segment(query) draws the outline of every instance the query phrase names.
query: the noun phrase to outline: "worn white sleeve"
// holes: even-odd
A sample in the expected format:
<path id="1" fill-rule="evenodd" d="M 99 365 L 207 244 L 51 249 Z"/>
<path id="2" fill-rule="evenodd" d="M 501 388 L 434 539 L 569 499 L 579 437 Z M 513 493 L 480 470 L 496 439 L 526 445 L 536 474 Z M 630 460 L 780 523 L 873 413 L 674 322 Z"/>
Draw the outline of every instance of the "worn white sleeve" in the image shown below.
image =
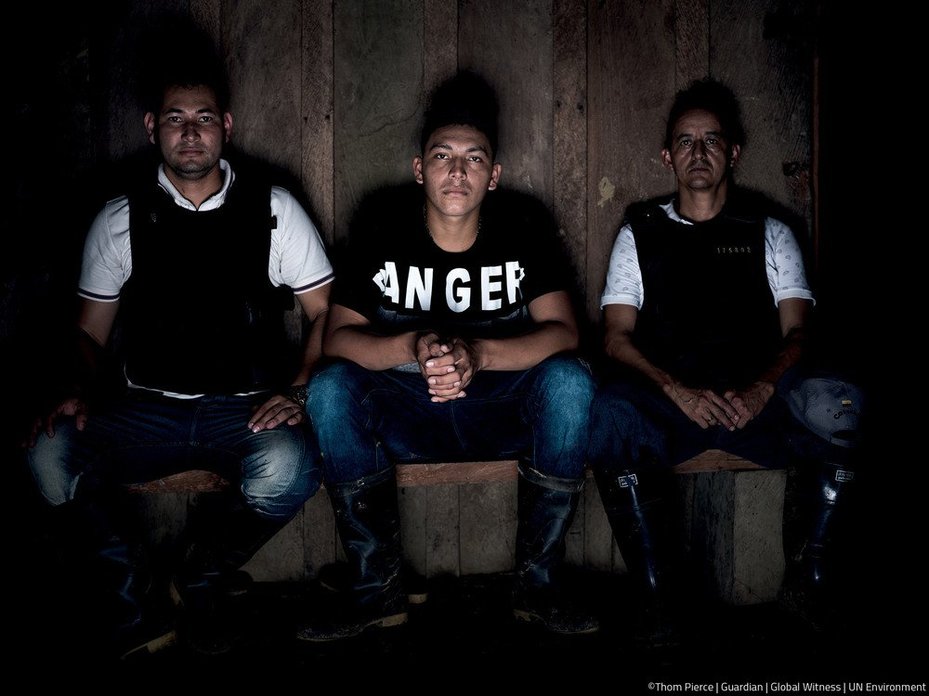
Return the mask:
<path id="1" fill-rule="evenodd" d="M 610 259 L 604 291 L 601 296 L 600 307 L 612 304 L 622 304 L 631 305 L 641 310 L 644 294 L 641 272 L 638 261 L 635 239 L 630 226 L 625 224 L 620 230 L 614 243 Z"/>
<path id="2" fill-rule="evenodd" d="M 785 299 L 796 298 L 815 301 L 806 278 L 804 262 L 800 247 L 791 229 L 781 221 L 768 217 L 765 222 L 765 257 L 768 282 L 776 304 Z"/>
<path id="3" fill-rule="evenodd" d="M 78 294 L 87 299 L 105 302 L 113 302 L 119 299 L 121 288 L 132 273 L 129 228 L 129 212 L 128 197 L 122 196 L 108 202 L 94 220 L 85 240 Z"/>
<path id="4" fill-rule="evenodd" d="M 271 192 L 271 214 L 277 218 L 277 227 L 272 231 L 269 264 L 269 277 L 274 286 L 287 285 L 297 294 L 312 290 L 333 280 L 334 274 L 317 229 L 304 209 L 287 190 L 274 186 Z"/>

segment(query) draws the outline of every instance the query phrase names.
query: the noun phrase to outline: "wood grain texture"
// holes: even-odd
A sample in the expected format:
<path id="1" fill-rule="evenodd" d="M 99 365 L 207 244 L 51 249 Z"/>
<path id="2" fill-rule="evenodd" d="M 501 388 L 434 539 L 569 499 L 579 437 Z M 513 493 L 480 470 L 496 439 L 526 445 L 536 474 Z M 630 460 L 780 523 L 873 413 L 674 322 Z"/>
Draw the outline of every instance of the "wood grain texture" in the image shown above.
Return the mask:
<path id="1" fill-rule="evenodd" d="M 461 513 L 460 486 L 452 484 L 443 484 L 426 488 L 426 516 L 425 575 L 429 577 L 446 574 L 461 575 L 461 559 L 462 545 L 460 525 Z"/>
<path id="2" fill-rule="evenodd" d="M 221 50 L 222 46 L 222 28 L 223 0 L 190 0 L 189 5 L 190 16 L 195 25 L 201 28 L 212 39 L 216 49 Z"/>
<path id="3" fill-rule="evenodd" d="M 461 574 L 491 573 L 512 570 L 515 562 L 516 511 L 517 487 L 515 483 L 500 484 L 488 483 L 460 487 L 459 491 L 460 513 Z"/>
<path id="4" fill-rule="evenodd" d="M 472 69 L 482 74 L 496 89 L 500 106 L 500 139 L 498 160 L 503 166 L 501 185 L 531 194 L 551 208 L 553 200 L 552 148 L 553 128 L 552 89 L 552 12 L 550 0 L 510 0 L 504 3 L 490 3 L 473 0 L 461 0 L 459 4 L 459 66 L 464 69 Z"/>
<path id="5" fill-rule="evenodd" d="M 141 71 L 162 58 L 163 45 L 158 45 L 160 41 L 169 41 L 175 27 L 187 21 L 188 6 L 186 0 L 137 0 L 131 3 L 102 5 L 94 10 L 99 21 L 95 38 L 97 60 L 93 61 L 95 74 L 92 78 L 97 87 L 98 102 L 95 107 L 102 118 L 98 121 L 105 126 L 98 131 L 98 153 L 106 161 L 116 161 L 147 147 L 147 138 L 142 122 L 143 110 L 136 91 L 140 85 Z"/>
<path id="6" fill-rule="evenodd" d="M 593 479 L 588 479 L 585 485 L 584 507 L 578 510 L 578 515 L 583 515 L 585 530 L 584 540 L 585 546 L 584 557 L 586 565 L 595 570 L 608 572 L 614 570 L 613 553 L 614 544 L 610 525 L 600 497 L 598 489 Z"/>
<path id="7" fill-rule="evenodd" d="M 676 0 L 674 7 L 674 21 L 676 76 L 676 89 L 684 89 L 690 82 L 706 77 L 710 70 L 710 47 L 709 0 Z"/>
<path id="8" fill-rule="evenodd" d="M 660 151 L 666 113 L 675 90 L 676 76 L 676 49 L 672 0 L 650 1 L 636 0 L 631 2 L 588 2 L 588 99 L 589 107 L 588 140 L 588 236 L 586 264 L 587 307 L 590 320 L 599 320 L 599 298 L 605 280 L 610 252 L 625 209 L 629 203 L 672 190 L 673 179 L 660 163 Z"/>
<path id="9" fill-rule="evenodd" d="M 399 487 L 423 485 L 461 484 L 498 481 L 515 481 L 517 477 L 517 462 L 513 460 L 500 460 L 502 461 L 420 464 L 401 464 L 397 466 L 397 481 Z"/>
<path id="10" fill-rule="evenodd" d="M 302 29 L 300 75 L 302 165 L 301 170 L 301 181 L 310 205 L 310 213 L 327 243 L 332 245 L 334 232 L 334 194 L 333 171 L 334 164 L 333 77 L 333 17 L 331 0 L 302 0 Z"/>
<path id="11" fill-rule="evenodd" d="M 398 487 L 406 487 L 469 484 L 516 481 L 518 476 L 516 460 L 417 464 L 400 464 L 396 466 Z M 209 471 L 192 470 L 171 475 L 155 481 L 128 485 L 129 490 L 138 493 L 154 493 L 183 490 L 193 492 L 204 492 L 225 488 L 229 484 L 218 475 Z M 714 449 L 704 452 L 674 467 L 675 473 L 684 474 L 718 471 L 735 471 L 761 469 L 761 466 L 730 453 Z M 589 486 L 595 485 L 588 470 Z"/>
<path id="12" fill-rule="evenodd" d="M 216 491 L 226 489 L 229 484 L 223 477 L 213 472 L 201 470 L 189 470 L 147 482 L 128 484 L 127 489 L 133 493 L 163 493 L 181 491 L 195 493 Z"/>
<path id="13" fill-rule="evenodd" d="M 553 136 L 552 151 L 553 183 L 553 208 L 561 237 L 570 255 L 572 264 L 577 273 L 576 288 L 581 298 L 586 296 L 587 213 L 588 193 L 587 168 L 587 40 L 586 8 L 573 0 L 553 0 L 552 12 L 553 16 Z"/>
<path id="14" fill-rule="evenodd" d="M 427 488 L 418 487 L 401 488 L 398 493 L 399 502 L 401 534 L 403 556 L 409 567 L 419 574 L 426 575 L 426 557 L 428 514 Z"/>
<path id="15" fill-rule="evenodd" d="M 341 240 L 346 235 L 350 218 L 360 200 L 375 188 L 408 181 L 412 178 L 412 156 L 416 154 L 423 96 L 423 49 L 422 44 L 423 10 L 422 0 L 392 0 L 388 2 L 368 3 L 354 0 L 334 4 L 334 124 L 334 192 L 334 239 Z"/>
<path id="16" fill-rule="evenodd" d="M 257 581 L 274 581 L 299 582 L 306 579 L 305 564 L 306 546 L 304 534 L 303 509 L 284 527 L 259 549 L 243 569 Z"/>
<path id="17" fill-rule="evenodd" d="M 455 74 L 458 66 L 458 0 L 423 0 L 423 100 L 436 85 Z"/>
<path id="18" fill-rule="evenodd" d="M 794 0 L 719 0 L 711 3 L 711 74 L 731 87 L 740 101 L 748 142 L 736 172 L 736 180 L 742 185 L 762 192 L 796 212 L 809 230 L 812 224 L 811 178 L 812 74 L 813 48 L 811 35 L 813 4 Z"/>
<path id="19" fill-rule="evenodd" d="M 585 547 L 586 529 L 584 511 L 586 504 L 586 498 L 590 493 L 591 487 L 587 486 L 581 491 L 578 501 L 578 508 L 565 539 L 565 554 L 564 559 L 567 564 L 580 567 L 585 565 Z"/>
<path id="20" fill-rule="evenodd" d="M 233 141 L 247 153 L 279 167 L 294 178 L 298 177 L 302 167 L 301 144 L 301 26 L 300 3 L 276 3 L 274 12 L 269 12 L 267 4 L 261 0 L 239 0 L 225 4 L 223 15 L 223 42 L 229 74 L 231 93 L 231 109 L 234 117 Z"/>
<path id="21" fill-rule="evenodd" d="M 303 514 L 303 534 L 305 547 L 304 562 L 304 575 L 308 578 L 316 576 L 322 566 L 333 562 L 336 558 L 337 539 L 334 516 L 328 496 L 325 490 L 320 490 L 304 505 Z"/>

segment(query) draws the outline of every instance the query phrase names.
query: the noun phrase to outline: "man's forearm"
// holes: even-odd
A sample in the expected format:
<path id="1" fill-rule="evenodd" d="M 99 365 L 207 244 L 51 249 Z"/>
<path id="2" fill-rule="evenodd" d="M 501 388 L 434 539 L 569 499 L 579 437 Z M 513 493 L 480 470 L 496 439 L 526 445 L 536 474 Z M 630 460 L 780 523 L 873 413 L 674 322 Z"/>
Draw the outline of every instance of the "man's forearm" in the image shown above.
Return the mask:
<path id="1" fill-rule="evenodd" d="M 314 368 L 322 355 L 322 346 L 325 324 L 325 318 L 326 310 L 323 310 L 312 323 L 304 346 L 300 368 L 291 383 L 295 385 L 301 385 L 307 383 Z"/>
<path id="2" fill-rule="evenodd" d="M 525 370 L 534 367 L 549 357 L 561 352 L 576 349 L 578 345 L 577 333 L 560 321 L 542 322 L 530 333 L 514 337 L 498 339 L 475 339 L 471 341 L 479 353 L 480 359 L 480 369 L 485 370 Z"/>
<path id="3" fill-rule="evenodd" d="M 803 356 L 807 338 L 805 329 L 797 328 L 788 332 L 784 339 L 782 347 L 772 365 L 761 374 L 757 381 L 767 382 L 775 385 L 787 371 L 799 363 Z"/>
<path id="4" fill-rule="evenodd" d="M 637 371 L 646 377 L 661 389 L 678 384 L 677 380 L 672 375 L 652 364 L 634 344 L 630 334 L 623 332 L 612 335 L 608 335 L 604 350 L 608 356 L 620 363 Z"/>
<path id="5" fill-rule="evenodd" d="M 416 361 L 415 348 L 416 332 L 407 332 L 392 336 L 383 336 L 372 333 L 362 327 L 352 326 L 343 326 L 334 330 L 328 335 L 324 344 L 324 351 L 327 356 L 343 358 L 354 362 L 369 370 L 383 370 Z"/>

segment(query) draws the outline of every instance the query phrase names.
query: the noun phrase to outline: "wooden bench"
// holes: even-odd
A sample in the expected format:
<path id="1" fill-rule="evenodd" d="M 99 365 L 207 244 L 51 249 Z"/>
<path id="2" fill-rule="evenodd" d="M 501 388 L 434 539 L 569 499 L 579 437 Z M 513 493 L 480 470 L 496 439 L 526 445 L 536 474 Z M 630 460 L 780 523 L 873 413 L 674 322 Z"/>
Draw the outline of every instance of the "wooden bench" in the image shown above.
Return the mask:
<path id="1" fill-rule="evenodd" d="M 774 600 L 782 579 L 784 563 L 781 531 L 786 472 L 768 470 L 734 455 L 711 449 L 674 468 L 681 478 L 685 525 L 688 541 L 714 594 L 730 604 L 748 604 Z M 458 575 L 510 571 L 514 562 L 517 469 L 515 460 L 478 462 L 398 465 L 397 469 L 404 552 L 413 569 L 428 577 L 446 573 Z M 320 567 L 342 557 L 328 500 L 324 488 L 307 503 L 301 513 L 259 552 L 245 568 L 259 581 L 298 581 L 313 578 Z M 204 471 L 189 471 L 129 488 L 143 496 L 156 541 L 178 532 L 197 496 L 223 490 L 229 484 L 216 474 Z M 626 572 L 591 477 L 584 489 L 576 518 L 567 537 L 567 562 L 609 572 Z"/>

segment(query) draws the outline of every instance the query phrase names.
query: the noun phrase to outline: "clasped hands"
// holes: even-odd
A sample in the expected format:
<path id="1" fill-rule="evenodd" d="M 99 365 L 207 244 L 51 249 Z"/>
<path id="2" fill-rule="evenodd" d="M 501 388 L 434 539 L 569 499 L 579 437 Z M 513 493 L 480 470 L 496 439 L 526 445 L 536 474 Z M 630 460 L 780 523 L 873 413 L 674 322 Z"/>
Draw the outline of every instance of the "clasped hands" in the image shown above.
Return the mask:
<path id="1" fill-rule="evenodd" d="M 674 402 L 689 418 L 703 429 L 718 425 L 732 431 L 743 428 L 753 419 L 759 415 L 774 393 L 774 385 L 765 381 L 759 381 L 740 391 L 730 390 L 721 395 L 709 389 L 700 389 L 685 387 L 679 384 L 668 385 L 663 389 Z"/>
<path id="2" fill-rule="evenodd" d="M 481 369 L 478 349 L 474 343 L 460 338 L 451 338 L 443 339 L 435 332 L 429 331 L 418 334 L 415 344 L 416 358 L 422 375 L 427 383 L 427 388 L 433 403 L 441 403 L 466 397 L 465 389 L 477 372 Z"/>

